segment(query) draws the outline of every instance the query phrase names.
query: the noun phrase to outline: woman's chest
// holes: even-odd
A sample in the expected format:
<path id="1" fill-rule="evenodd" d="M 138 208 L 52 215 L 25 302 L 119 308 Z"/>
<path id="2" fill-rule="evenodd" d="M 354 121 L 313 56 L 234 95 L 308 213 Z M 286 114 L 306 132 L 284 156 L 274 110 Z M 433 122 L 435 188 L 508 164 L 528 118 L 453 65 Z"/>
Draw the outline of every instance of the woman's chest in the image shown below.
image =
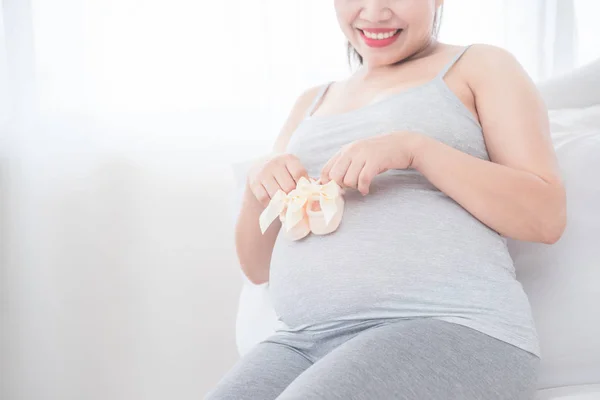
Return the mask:
<path id="1" fill-rule="evenodd" d="M 347 144 L 382 134 L 404 131 L 409 131 L 425 135 L 473 156 L 484 159 L 489 159 L 481 129 L 475 120 L 470 116 L 466 108 L 461 109 L 457 104 L 443 98 L 444 93 L 429 91 L 416 96 L 402 96 L 362 109 L 338 115 L 308 117 L 302 122 L 292 136 L 288 145 L 287 152 L 297 155 L 311 176 L 317 175 L 328 160 Z"/>

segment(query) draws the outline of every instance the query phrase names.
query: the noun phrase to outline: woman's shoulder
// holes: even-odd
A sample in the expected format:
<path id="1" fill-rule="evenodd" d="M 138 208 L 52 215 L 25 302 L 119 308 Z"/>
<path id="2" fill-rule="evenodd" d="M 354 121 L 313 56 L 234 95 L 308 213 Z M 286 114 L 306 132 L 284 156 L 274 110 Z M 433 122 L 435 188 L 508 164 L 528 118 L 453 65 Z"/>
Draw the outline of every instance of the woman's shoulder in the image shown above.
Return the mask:
<path id="1" fill-rule="evenodd" d="M 512 86 L 514 82 L 529 78 L 525 70 L 513 54 L 507 50 L 497 46 L 485 44 L 473 44 L 468 46 L 460 60 L 459 66 L 460 73 L 472 89 L 475 89 L 487 86 L 491 84 L 498 85 L 506 84 L 508 88 Z"/>
<path id="2" fill-rule="evenodd" d="M 491 65 L 495 65 L 499 63 L 504 64 L 509 63 L 513 64 L 518 62 L 515 56 L 509 51 L 503 48 L 494 45 L 484 44 L 473 44 L 468 47 L 466 54 L 472 63 Z"/>
<path id="3" fill-rule="evenodd" d="M 497 46 L 486 44 L 474 44 L 469 46 L 463 57 L 463 64 L 469 75 L 483 79 L 494 79 L 513 74 L 523 72 L 521 65 L 513 54 L 507 50 Z"/>
<path id="4" fill-rule="evenodd" d="M 508 64 L 518 64 L 518 62 L 514 55 L 507 50 L 494 45 L 484 44 L 480 44 L 478 43 L 464 46 L 441 43 L 439 44 L 438 53 L 447 54 L 446 58 L 463 53 L 464 53 L 461 58 L 461 64 L 478 68 L 483 67 L 492 67 L 505 66 Z"/>
<path id="5" fill-rule="evenodd" d="M 315 103 L 324 89 L 326 84 L 311 87 L 303 91 L 296 100 L 285 122 L 277 139 L 274 147 L 276 151 L 284 151 L 292 135 L 306 116 L 314 106 Z"/>
<path id="6" fill-rule="evenodd" d="M 331 83 L 327 82 L 319 85 L 313 86 L 309 88 L 304 90 L 298 97 L 292 109 L 292 114 L 297 118 L 303 118 L 311 109 L 321 96 L 326 89 Z"/>
<path id="7" fill-rule="evenodd" d="M 308 107 L 316 98 L 319 94 L 330 82 L 326 82 L 315 86 L 310 87 L 304 90 L 300 95 L 297 100 L 297 102 L 299 105 Z"/>

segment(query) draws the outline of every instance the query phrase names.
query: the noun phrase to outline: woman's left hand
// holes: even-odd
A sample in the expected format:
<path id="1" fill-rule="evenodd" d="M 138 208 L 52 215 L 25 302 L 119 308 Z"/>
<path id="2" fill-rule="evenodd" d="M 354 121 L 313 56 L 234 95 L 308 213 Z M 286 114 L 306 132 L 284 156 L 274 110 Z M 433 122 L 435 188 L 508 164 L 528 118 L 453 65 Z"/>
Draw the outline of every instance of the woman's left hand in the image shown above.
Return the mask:
<path id="1" fill-rule="evenodd" d="M 410 132 L 397 132 L 388 134 L 384 134 L 353 142 L 345 146 L 332 157 L 323 168 L 320 177 L 321 183 L 324 184 L 332 180 L 336 181 L 340 186 L 358 189 L 364 195 L 368 194 L 370 185 L 374 177 L 390 169 L 408 169 L 412 167 L 418 146 L 424 136 Z"/>

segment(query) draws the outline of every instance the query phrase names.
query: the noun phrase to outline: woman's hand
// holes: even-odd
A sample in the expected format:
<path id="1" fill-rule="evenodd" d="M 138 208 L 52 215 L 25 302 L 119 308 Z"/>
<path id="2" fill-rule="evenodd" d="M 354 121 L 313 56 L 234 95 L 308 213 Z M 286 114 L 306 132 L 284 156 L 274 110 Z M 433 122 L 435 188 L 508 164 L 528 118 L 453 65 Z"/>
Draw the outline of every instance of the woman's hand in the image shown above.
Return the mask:
<path id="1" fill-rule="evenodd" d="M 295 189 L 298 181 L 302 177 L 307 177 L 307 171 L 296 156 L 291 154 L 276 154 L 262 159 L 250 169 L 248 176 L 248 185 L 254 195 L 263 206 L 267 206 L 273 196 L 280 190 L 284 191 L 286 194 Z"/>
<path id="2" fill-rule="evenodd" d="M 370 185 L 374 177 L 390 169 L 407 169 L 411 168 L 416 152 L 418 143 L 423 136 L 410 132 L 396 132 L 398 133 L 385 134 L 353 142 L 345 146 L 328 161 L 322 170 L 320 180 L 324 184 L 332 180 L 336 181 L 340 186 L 358 189 L 364 195 L 368 194 Z"/>

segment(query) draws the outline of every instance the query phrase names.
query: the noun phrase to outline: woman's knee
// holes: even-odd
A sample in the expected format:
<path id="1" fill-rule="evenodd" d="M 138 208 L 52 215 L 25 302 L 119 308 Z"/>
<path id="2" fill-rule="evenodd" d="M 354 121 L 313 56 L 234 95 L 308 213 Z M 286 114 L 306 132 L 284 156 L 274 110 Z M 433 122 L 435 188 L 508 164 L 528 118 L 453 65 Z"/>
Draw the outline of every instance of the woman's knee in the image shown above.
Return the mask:
<path id="1" fill-rule="evenodd" d="M 225 375 L 214 389 L 206 395 L 205 400 L 252 400 L 259 399 L 263 400 L 276 399 L 287 386 L 313 363 L 289 347 L 276 343 L 262 342 L 236 363 L 234 367 Z"/>

